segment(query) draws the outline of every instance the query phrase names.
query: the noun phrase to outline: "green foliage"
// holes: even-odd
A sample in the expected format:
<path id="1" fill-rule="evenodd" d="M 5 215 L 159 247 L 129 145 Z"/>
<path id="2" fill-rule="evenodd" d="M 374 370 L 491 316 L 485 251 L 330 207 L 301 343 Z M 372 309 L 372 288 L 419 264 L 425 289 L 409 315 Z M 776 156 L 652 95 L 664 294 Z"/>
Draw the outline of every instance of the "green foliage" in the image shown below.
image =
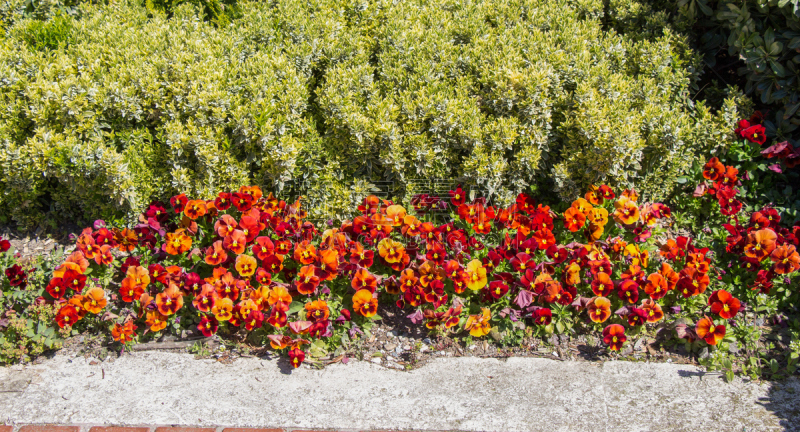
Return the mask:
<path id="1" fill-rule="evenodd" d="M 63 252 L 59 250 L 47 257 L 38 257 L 33 261 L 22 266 L 28 274 L 27 286 L 11 286 L 7 277 L 0 277 L 0 364 L 4 364 L 28 361 L 48 350 L 61 348 L 63 335 L 54 321 L 59 305 L 37 304 L 36 299 L 42 296 L 54 269 L 63 259 Z M 0 269 L 5 269 L 17 263 L 13 249 L 0 254 Z"/>
<path id="2" fill-rule="evenodd" d="M 237 0 L 144 0 L 143 5 L 150 11 L 154 13 L 164 13 L 168 16 L 172 16 L 176 8 L 183 4 L 190 4 L 195 6 L 202 11 L 204 19 L 212 22 L 218 25 L 223 26 L 230 24 L 233 19 L 237 18 L 239 14 L 239 10 L 236 6 Z"/>
<path id="3" fill-rule="evenodd" d="M 27 17 L 12 21 L 0 46 L 0 69 L 5 78 L 0 89 L 0 207 L 23 227 L 40 223 L 42 218 L 78 220 L 127 217 L 154 198 L 163 199 L 178 191 L 201 197 L 249 183 L 275 191 L 293 191 L 309 199 L 311 218 L 344 218 L 352 207 L 353 189 L 370 190 L 379 182 L 393 182 L 392 192 L 398 199 L 413 190 L 416 178 L 443 178 L 482 188 L 505 205 L 520 191 L 555 192 L 570 199 L 591 182 L 639 189 L 648 200 L 664 198 L 699 155 L 729 143 L 741 98 L 731 92 L 718 113 L 687 98 L 698 61 L 683 38 L 657 15 L 642 32 L 608 30 L 611 19 L 600 0 L 545 1 L 533 0 L 456 1 L 452 0 L 333 0 L 242 2 L 235 8 L 223 1 L 128 1 L 105 4 L 80 3 L 71 15 L 54 15 L 35 25 Z M 644 10 L 640 2 L 628 1 L 631 17 Z"/>
<path id="4" fill-rule="evenodd" d="M 800 106 L 800 56 L 797 51 L 800 46 L 800 3 L 796 0 L 762 0 L 745 2 L 729 0 L 679 0 L 665 3 L 662 8 L 676 11 L 676 26 L 694 32 L 698 49 L 702 53 L 710 66 L 715 66 L 715 54 L 726 47 L 730 56 L 743 60 L 744 66 L 738 72 L 746 77 L 745 91 L 758 97 L 763 104 L 776 105 L 780 108 L 769 125 L 768 131 L 780 139 L 787 139 L 800 123 L 795 114 Z"/>
<path id="5" fill-rule="evenodd" d="M 68 45 L 72 39 L 72 20 L 62 15 L 59 15 L 48 21 L 31 20 L 21 36 L 28 44 L 33 49 L 42 51 L 45 50 L 54 50 Z"/>

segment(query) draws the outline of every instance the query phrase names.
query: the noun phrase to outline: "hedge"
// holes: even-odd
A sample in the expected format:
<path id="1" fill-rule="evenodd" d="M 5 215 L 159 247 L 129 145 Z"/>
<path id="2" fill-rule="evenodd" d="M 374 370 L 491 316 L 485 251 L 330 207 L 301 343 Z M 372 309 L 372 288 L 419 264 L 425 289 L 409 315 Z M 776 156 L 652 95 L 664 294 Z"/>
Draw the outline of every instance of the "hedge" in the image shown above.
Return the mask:
<path id="1" fill-rule="evenodd" d="M 499 205 L 509 204 L 520 191 L 571 198 L 593 182 L 638 189 L 649 200 L 663 199 L 693 164 L 714 148 L 727 145 L 743 99 L 733 90 L 717 112 L 687 96 L 699 61 L 683 37 L 665 27 L 621 34 L 610 29 L 602 0 L 557 1 L 507 0 L 480 1 L 424 0 L 409 1 L 281 0 L 238 3 L 239 17 L 228 23 L 209 19 L 203 7 L 188 3 L 172 6 L 168 14 L 133 1 L 116 1 L 106 5 L 83 3 L 61 12 L 57 9 L 28 15 L 7 5 L 0 12 L 7 27 L 0 48 L 0 206 L 22 228 L 47 221 L 131 217 L 145 204 L 181 192 L 208 199 L 217 191 L 252 183 L 272 192 L 303 191 L 312 218 L 347 218 L 355 197 L 378 182 L 389 182 L 395 200 L 412 195 L 416 178 L 441 178 L 485 189 Z M 613 8 L 633 10 L 640 4 L 631 0 Z"/>

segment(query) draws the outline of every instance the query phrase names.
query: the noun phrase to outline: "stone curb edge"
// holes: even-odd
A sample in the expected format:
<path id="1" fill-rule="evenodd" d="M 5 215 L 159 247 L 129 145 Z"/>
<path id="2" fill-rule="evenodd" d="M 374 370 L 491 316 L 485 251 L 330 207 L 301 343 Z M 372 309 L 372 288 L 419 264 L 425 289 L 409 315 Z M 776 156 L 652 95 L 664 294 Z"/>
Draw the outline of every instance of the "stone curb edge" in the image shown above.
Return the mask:
<path id="1" fill-rule="evenodd" d="M 408 430 L 401 431 L 395 430 L 390 431 L 380 430 L 342 429 L 322 429 L 282 428 L 249 428 L 227 427 L 202 427 L 167 425 L 119 426 L 90 424 L 66 425 L 44 424 L 26 424 L 22 425 L 0 425 L 0 432 L 424 432 L 417 430 L 412 431 Z M 424 431 L 428 432 L 438 432 L 436 431 Z"/>

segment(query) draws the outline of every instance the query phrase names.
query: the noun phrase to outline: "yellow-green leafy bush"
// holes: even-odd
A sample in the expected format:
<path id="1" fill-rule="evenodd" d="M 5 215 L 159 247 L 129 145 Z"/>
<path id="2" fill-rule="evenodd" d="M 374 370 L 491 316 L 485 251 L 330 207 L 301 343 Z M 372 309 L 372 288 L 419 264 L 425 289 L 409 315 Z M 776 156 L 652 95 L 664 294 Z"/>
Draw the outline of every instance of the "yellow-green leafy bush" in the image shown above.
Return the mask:
<path id="1" fill-rule="evenodd" d="M 483 1 L 425 0 L 331 0 L 238 2 L 239 18 L 225 25 L 207 20 L 202 7 L 185 2 L 170 9 L 170 17 L 130 0 L 101 5 L 80 4 L 71 15 L 54 15 L 41 24 L 26 16 L 3 17 L 8 25 L 0 52 L 0 206 L 19 223 L 29 226 L 42 218 L 42 212 L 70 217 L 121 215 L 179 190 L 200 198 L 250 182 L 277 191 L 289 184 L 321 206 L 312 217 L 343 216 L 352 203 L 350 188 L 369 189 L 368 182 L 394 181 L 393 191 L 402 193 L 411 179 L 446 178 L 483 187 L 503 204 L 528 187 L 569 197 L 591 182 L 636 187 L 653 199 L 665 196 L 699 153 L 726 142 L 737 111 L 734 97 L 716 114 L 686 96 L 696 61 L 682 39 L 665 27 L 658 33 L 620 35 L 607 28 L 602 0 L 495 0 Z"/>

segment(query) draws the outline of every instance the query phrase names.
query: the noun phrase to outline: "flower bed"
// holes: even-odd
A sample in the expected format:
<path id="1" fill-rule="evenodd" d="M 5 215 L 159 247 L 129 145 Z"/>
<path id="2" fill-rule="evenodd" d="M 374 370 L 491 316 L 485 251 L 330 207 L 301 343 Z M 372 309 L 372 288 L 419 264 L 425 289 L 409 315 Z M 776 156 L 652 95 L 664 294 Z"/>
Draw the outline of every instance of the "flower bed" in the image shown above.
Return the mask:
<path id="1" fill-rule="evenodd" d="M 796 284 L 789 278 L 800 269 L 799 241 L 800 225 L 782 226 L 780 213 L 771 207 L 744 213 L 738 190 L 743 185 L 739 170 L 713 157 L 696 174 L 704 179 L 690 199 L 713 209 L 707 221 L 722 220 L 702 241 L 674 233 L 672 210 L 663 203 L 642 203 L 634 190 L 615 191 L 603 184 L 555 210 L 522 193 L 510 207 L 494 207 L 481 198 L 468 202 L 462 188 L 450 191 L 448 200 L 425 195 L 415 196 L 407 206 L 368 195 L 358 207 L 359 216 L 336 227 L 330 222 L 321 228 L 308 221 L 301 200 L 287 204 L 253 186 L 219 194 L 214 200 L 196 200 L 180 194 L 166 203 L 152 202 L 132 227 L 109 227 L 101 220 L 78 235 L 76 249 L 54 271 L 37 303 L 57 309 L 54 320 L 65 335 L 83 329 L 108 332 L 116 342 L 127 345 L 166 333 L 192 328 L 207 336 L 218 333 L 246 335 L 250 340 L 286 352 L 296 368 L 316 346 L 322 351 L 371 330 L 384 304 L 393 303 L 407 312 L 411 321 L 437 334 L 465 332 L 476 339 L 496 330 L 506 344 L 525 336 L 553 333 L 598 332 L 610 351 L 620 350 L 629 335 L 668 318 L 681 318 L 674 327 L 677 336 L 693 347 L 736 340 L 727 331 L 744 309 L 771 304 L 775 312 L 788 312 L 799 304 Z M 797 166 L 797 150 L 783 142 L 762 150 L 764 157 L 779 157 L 778 172 Z M 744 147 L 765 145 L 762 127 L 743 121 L 737 131 Z M 25 287 L 28 272 L 16 264 L 4 270 L 11 287 Z"/>

